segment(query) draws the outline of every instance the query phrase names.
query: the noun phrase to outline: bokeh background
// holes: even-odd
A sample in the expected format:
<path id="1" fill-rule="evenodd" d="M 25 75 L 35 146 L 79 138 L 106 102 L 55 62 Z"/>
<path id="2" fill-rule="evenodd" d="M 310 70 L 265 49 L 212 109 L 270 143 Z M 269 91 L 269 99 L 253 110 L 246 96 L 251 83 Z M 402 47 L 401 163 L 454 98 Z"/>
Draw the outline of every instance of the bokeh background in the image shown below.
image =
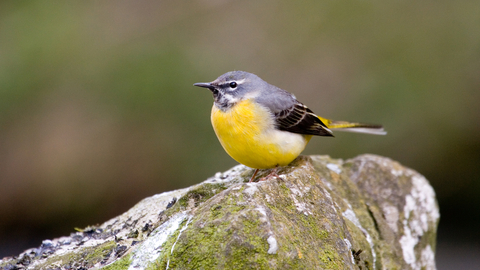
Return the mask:
<path id="1" fill-rule="evenodd" d="M 42 240 L 70 234 L 75 228 L 100 223 L 125 211 L 144 197 L 197 183 L 237 164 L 222 149 L 213 132 L 209 119 L 212 97 L 208 90 L 193 87 L 192 83 L 212 80 L 229 70 L 244 70 L 255 73 L 267 81 L 292 92 L 318 114 L 332 119 L 382 123 L 390 133 L 384 137 L 342 133 L 333 138 L 314 138 L 304 154 L 327 154 L 335 158 L 347 159 L 366 152 L 389 157 L 424 174 L 435 188 L 441 210 L 437 250 L 438 269 L 472 269 L 480 264 L 480 84 L 480 2 L 476 0 L 452 1 L 385 1 L 317 0 L 303 1 L 151 0 L 147 1 L 0 1 L 0 257 L 17 254 L 27 248 L 40 245 Z"/>

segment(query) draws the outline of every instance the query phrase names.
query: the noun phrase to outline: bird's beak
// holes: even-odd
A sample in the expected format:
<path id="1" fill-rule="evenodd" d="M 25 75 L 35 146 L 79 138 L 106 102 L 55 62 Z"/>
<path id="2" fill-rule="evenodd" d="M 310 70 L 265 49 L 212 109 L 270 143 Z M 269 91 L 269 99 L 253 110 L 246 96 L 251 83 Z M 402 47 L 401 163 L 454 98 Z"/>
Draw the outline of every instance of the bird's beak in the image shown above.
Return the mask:
<path id="1" fill-rule="evenodd" d="M 210 83 L 195 83 L 192 85 L 204 88 L 209 88 L 207 89 L 213 90 L 215 87 Z"/>

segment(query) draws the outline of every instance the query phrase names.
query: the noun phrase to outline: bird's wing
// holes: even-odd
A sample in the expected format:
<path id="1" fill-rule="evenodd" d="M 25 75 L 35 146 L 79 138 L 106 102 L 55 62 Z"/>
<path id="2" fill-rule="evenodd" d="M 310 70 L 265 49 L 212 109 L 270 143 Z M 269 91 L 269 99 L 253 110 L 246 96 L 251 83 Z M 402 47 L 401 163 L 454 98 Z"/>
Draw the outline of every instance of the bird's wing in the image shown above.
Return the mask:
<path id="1" fill-rule="evenodd" d="M 288 92 L 272 85 L 267 84 L 264 89 L 266 89 L 255 99 L 258 103 L 266 107 L 271 111 L 278 129 L 295 133 L 308 135 L 329 136 L 333 136 L 332 133 L 321 119 L 313 113 L 310 109 L 300 102 L 296 100 L 295 96 Z"/>
<path id="2" fill-rule="evenodd" d="M 312 112 L 308 107 L 301 103 L 295 100 L 295 101 L 290 107 L 280 111 L 275 112 L 274 114 L 278 129 L 295 133 L 303 134 L 307 135 L 328 136 L 333 136 L 331 131 L 327 127 L 319 118 L 319 117 Z"/>

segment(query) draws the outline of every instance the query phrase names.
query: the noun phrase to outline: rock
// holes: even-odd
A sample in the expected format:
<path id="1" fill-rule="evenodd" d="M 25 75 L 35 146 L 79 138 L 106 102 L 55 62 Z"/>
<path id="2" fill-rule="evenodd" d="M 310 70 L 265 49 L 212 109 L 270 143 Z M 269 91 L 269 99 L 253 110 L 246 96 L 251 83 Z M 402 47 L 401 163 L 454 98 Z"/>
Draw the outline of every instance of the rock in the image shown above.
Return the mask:
<path id="1" fill-rule="evenodd" d="M 332 159 L 326 156 L 301 156 L 290 165 L 279 170 L 279 177 L 256 183 L 246 183 L 254 170 L 240 165 L 191 187 L 164 193 L 144 199 L 127 212 L 96 227 L 90 227 L 66 237 L 44 241 L 39 248 L 29 249 L 15 258 L 5 258 L 0 261 L 1 269 L 172 269 L 435 269 L 434 253 L 439 212 L 433 189 L 422 175 L 389 159 L 372 155 L 364 155 L 345 161 Z M 264 171 L 257 178 L 264 177 L 268 171 Z"/>

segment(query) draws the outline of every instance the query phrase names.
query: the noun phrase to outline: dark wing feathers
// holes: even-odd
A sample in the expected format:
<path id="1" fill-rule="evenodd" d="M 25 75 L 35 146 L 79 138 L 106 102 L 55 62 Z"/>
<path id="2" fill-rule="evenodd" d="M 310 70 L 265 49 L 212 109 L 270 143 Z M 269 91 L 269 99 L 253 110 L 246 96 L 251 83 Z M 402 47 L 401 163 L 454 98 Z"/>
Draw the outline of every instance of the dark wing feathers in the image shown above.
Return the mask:
<path id="1" fill-rule="evenodd" d="M 278 129 L 295 133 L 308 135 L 329 136 L 333 136 L 331 132 L 323 122 L 309 109 L 303 104 L 296 100 L 295 96 L 284 90 L 266 83 L 263 86 L 262 94 L 255 99 L 260 104 L 268 108 L 274 115 L 276 123 Z"/>
<path id="2" fill-rule="evenodd" d="M 327 127 L 310 109 L 300 102 L 296 101 L 291 107 L 281 111 L 275 113 L 275 117 L 278 129 L 295 133 L 303 134 L 307 135 L 328 136 L 333 136 L 331 132 Z"/>

